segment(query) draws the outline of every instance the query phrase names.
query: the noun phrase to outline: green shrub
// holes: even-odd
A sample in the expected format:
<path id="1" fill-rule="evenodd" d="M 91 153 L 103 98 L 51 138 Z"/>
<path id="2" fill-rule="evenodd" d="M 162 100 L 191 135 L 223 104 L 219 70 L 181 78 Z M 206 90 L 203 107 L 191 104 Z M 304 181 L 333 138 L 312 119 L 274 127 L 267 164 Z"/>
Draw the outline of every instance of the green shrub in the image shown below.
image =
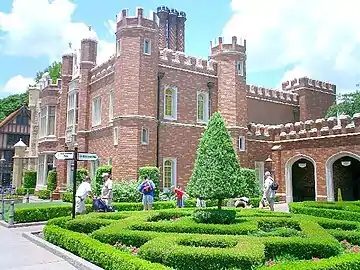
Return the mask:
<path id="1" fill-rule="evenodd" d="M 241 168 L 240 172 L 242 176 L 242 180 L 247 188 L 242 190 L 241 196 L 252 197 L 256 197 L 261 195 L 261 191 L 259 182 L 256 176 L 256 171 L 252 169 L 245 168 Z"/>
<path id="2" fill-rule="evenodd" d="M 16 190 L 16 194 L 19 195 L 23 196 L 27 194 L 28 191 L 29 193 L 29 195 L 33 195 L 35 192 L 35 188 L 17 188 Z"/>
<path id="3" fill-rule="evenodd" d="M 57 186 L 57 174 L 55 170 L 53 170 L 49 172 L 47 178 L 47 190 L 51 191 L 51 192 L 55 190 Z"/>
<path id="4" fill-rule="evenodd" d="M 61 194 L 61 200 L 64 202 L 71 202 L 72 204 L 73 200 L 73 193 L 71 192 L 64 192 L 62 193 Z M 85 201 L 86 204 L 92 204 L 93 202 L 93 200 L 89 197 L 87 197 Z"/>
<path id="5" fill-rule="evenodd" d="M 50 195 L 51 191 L 49 190 L 39 190 L 38 193 L 38 198 L 41 199 L 45 200 L 50 199 Z"/>
<path id="6" fill-rule="evenodd" d="M 141 195 L 138 191 L 138 183 L 133 181 L 125 181 L 114 184 L 113 185 L 113 201 L 116 202 L 140 202 L 141 200 Z"/>
<path id="7" fill-rule="evenodd" d="M 66 229 L 76 232 L 88 234 L 93 232 L 103 227 L 110 225 L 113 221 L 105 219 L 87 218 L 76 218 L 78 219 L 73 219 L 68 221 L 66 224 Z"/>
<path id="8" fill-rule="evenodd" d="M 25 171 L 24 174 L 23 178 L 24 184 L 23 183 L 24 188 L 33 189 L 35 189 L 36 185 L 37 176 L 37 172 L 35 171 Z"/>
<path id="9" fill-rule="evenodd" d="M 169 269 L 161 264 L 154 264 L 140 258 L 135 257 L 128 253 L 120 252 L 114 248 L 106 244 L 104 244 L 81 233 L 73 232 L 54 226 L 46 226 L 44 230 L 44 235 L 46 240 L 79 256 L 86 260 L 96 264 L 104 269 L 111 270 L 136 270 L 134 269 L 143 270 L 156 270 Z"/>
<path id="10" fill-rule="evenodd" d="M 222 208 L 222 201 L 227 198 L 236 197 L 242 193 L 246 193 L 248 188 L 242 178 L 240 170 L 240 164 L 235 150 L 233 145 L 233 141 L 220 112 L 215 112 L 210 119 L 205 131 L 201 137 L 196 156 L 194 168 L 187 187 L 187 191 L 189 195 L 195 198 L 208 199 L 214 199 L 218 200 L 218 208 Z"/>
<path id="11" fill-rule="evenodd" d="M 160 191 L 159 187 L 160 183 L 160 172 L 159 168 L 155 167 L 147 166 L 149 167 L 143 167 L 139 168 L 139 182 L 141 182 L 143 181 L 145 176 L 148 176 L 150 180 L 151 180 L 154 182 L 155 186 L 155 199 L 157 200 L 159 197 Z"/>
<path id="12" fill-rule="evenodd" d="M 102 175 L 103 173 L 107 173 L 111 174 L 112 166 L 110 165 L 105 165 L 107 166 L 102 166 L 97 169 L 95 178 L 92 183 L 92 190 L 94 194 L 98 196 L 101 194 L 101 190 L 103 183 L 103 179 Z"/>
<path id="13" fill-rule="evenodd" d="M 235 210 L 212 209 L 199 209 L 195 211 L 194 212 L 193 217 L 196 222 L 201 223 L 222 224 L 230 224 L 235 222 L 236 212 Z"/>

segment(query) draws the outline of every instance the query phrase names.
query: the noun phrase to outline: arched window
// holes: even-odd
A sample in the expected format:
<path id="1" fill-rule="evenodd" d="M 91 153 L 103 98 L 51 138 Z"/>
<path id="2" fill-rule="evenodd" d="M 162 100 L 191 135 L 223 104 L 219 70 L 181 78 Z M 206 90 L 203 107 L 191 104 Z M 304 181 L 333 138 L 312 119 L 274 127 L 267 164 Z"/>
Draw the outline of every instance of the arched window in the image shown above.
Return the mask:
<path id="1" fill-rule="evenodd" d="M 176 89 L 167 88 L 165 91 L 164 100 L 164 118 L 169 119 L 176 119 L 177 112 L 176 111 L 177 108 L 176 103 Z"/>
<path id="2" fill-rule="evenodd" d="M 176 170 L 175 172 L 176 166 L 176 160 L 172 159 L 165 159 L 163 165 L 163 190 L 166 191 L 170 189 L 171 187 L 172 186 L 176 184 Z"/>

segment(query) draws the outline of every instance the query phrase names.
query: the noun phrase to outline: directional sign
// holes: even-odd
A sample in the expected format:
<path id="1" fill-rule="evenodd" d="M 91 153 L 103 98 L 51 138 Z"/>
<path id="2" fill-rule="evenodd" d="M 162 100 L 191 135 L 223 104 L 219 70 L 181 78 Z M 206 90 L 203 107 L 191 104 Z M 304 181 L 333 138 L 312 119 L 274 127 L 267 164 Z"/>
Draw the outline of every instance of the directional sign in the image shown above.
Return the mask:
<path id="1" fill-rule="evenodd" d="M 59 160 L 70 160 L 74 159 L 74 153 L 72 152 L 58 152 L 55 154 L 55 158 Z"/>
<path id="2" fill-rule="evenodd" d="M 98 156 L 96 154 L 90 153 L 79 153 L 78 156 L 78 160 L 81 161 L 93 161 L 98 160 Z"/>

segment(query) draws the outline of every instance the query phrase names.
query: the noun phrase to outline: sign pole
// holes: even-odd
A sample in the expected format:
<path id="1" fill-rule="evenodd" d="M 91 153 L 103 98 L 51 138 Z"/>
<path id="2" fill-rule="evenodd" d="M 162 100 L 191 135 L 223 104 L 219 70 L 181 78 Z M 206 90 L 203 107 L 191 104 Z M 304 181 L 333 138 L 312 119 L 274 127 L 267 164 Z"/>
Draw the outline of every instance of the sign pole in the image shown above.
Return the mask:
<path id="1" fill-rule="evenodd" d="M 77 162 L 78 148 L 77 145 L 74 149 L 74 155 L 73 159 L 74 163 L 73 170 L 73 196 L 72 213 L 72 219 L 76 218 L 75 217 L 75 213 L 76 197 L 76 193 L 77 169 Z"/>

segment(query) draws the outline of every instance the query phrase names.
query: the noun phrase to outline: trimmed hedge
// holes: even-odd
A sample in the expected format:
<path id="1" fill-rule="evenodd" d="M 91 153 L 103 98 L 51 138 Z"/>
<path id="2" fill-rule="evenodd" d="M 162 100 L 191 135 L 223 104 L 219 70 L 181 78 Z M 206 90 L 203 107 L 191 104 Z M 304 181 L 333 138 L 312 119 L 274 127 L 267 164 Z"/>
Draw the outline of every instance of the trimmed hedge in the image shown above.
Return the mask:
<path id="1" fill-rule="evenodd" d="M 31 189 L 35 189 L 36 185 L 37 173 L 36 171 L 25 171 L 23 177 L 23 184 L 24 188 Z"/>
<path id="2" fill-rule="evenodd" d="M 107 270 L 133 270 L 137 269 L 142 270 L 155 270 L 170 269 L 160 264 L 154 264 L 142 259 L 118 250 L 80 233 L 74 232 L 51 225 L 53 226 L 46 226 L 44 230 L 44 235 L 46 240 L 75 254 Z"/>
<path id="3" fill-rule="evenodd" d="M 41 199 L 45 200 L 50 199 L 50 197 L 51 191 L 49 190 L 39 190 L 38 193 L 38 198 Z"/>
<path id="4" fill-rule="evenodd" d="M 193 216 L 195 221 L 199 223 L 222 224 L 230 224 L 235 222 L 236 212 L 235 210 L 212 209 L 211 209 L 199 209 L 195 211 L 194 212 Z"/>
<path id="5" fill-rule="evenodd" d="M 16 195 L 20 195 L 23 196 L 27 194 L 28 191 L 29 193 L 29 195 L 34 195 L 35 192 L 35 188 L 17 188 L 16 191 Z"/>
<path id="6" fill-rule="evenodd" d="M 55 170 L 53 170 L 49 172 L 47 178 L 47 190 L 52 191 L 54 191 L 56 189 L 57 185 L 57 174 Z"/>

